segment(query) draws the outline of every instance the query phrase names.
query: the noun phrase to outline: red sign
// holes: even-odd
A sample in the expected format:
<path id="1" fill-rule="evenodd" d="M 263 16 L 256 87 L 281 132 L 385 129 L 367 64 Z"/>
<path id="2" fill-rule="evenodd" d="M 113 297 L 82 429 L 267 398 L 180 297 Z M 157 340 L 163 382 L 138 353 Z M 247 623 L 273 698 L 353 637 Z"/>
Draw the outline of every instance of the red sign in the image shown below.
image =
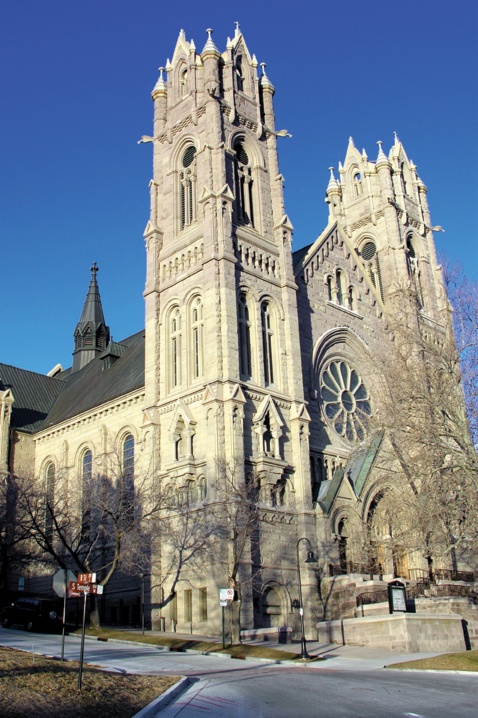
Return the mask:
<path id="1" fill-rule="evenodd" d="M 79 573 L 77 577 L 77 583 L 82 584 L 96 583 L 96 573 Z"/>
<path id="2" fill-rule="evenodd" d="M 91 594 L 95 595 L 103 593 L 103 586 L 90 583 L 80 583 L 77 581 L 69 581 L 69 596 L 79 596 L 82 594 Z"/>

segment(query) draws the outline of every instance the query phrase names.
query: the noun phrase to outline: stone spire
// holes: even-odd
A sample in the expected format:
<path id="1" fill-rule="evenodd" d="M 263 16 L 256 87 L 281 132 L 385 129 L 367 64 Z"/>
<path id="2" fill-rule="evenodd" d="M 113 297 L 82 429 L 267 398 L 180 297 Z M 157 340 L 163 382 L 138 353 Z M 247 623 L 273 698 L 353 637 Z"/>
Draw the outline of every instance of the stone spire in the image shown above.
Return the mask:
<path id="1" fill-rule="evenodd" d="M 105 323 L 99 289 L 96 277 L 98 269 L 95 261 L 91 267 L 91 279 L 81 316 L 74 333 L 75 345 L 75 349 L 73 353 L 73 360 L 72 373 L 81 369 L 106 348 L 110 338 L 109 328 Z"/>

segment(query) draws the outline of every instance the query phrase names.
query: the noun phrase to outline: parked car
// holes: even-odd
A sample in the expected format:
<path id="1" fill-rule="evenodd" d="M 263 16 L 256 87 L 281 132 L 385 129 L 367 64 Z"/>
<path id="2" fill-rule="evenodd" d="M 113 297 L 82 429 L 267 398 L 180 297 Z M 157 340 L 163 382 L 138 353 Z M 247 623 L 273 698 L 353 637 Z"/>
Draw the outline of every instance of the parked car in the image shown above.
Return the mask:
<path id="1" fill-rule="evenodd" d="M 7 628 L 12 625 L 18 625 L 22 626 L 29 631 L 38 630 L 36 631 L 57 632 L 62 630 L 62 610 L 58 601 L 49 599 L 29 597 L 23 597 L 18 599 L 11 605 L 3 608 L 1 614 L 1 622 L 3 627 Z"/>

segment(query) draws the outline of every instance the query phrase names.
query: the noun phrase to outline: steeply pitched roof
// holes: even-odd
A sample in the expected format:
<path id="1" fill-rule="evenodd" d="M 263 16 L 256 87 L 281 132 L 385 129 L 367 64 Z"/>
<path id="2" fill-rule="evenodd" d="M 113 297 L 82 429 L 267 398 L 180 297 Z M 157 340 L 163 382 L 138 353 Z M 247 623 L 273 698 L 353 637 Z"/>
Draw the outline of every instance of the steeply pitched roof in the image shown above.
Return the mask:
<path id="1" fill-rule="evenodd" d="M 57 398 L 65 387 L 65 381 L 15 367 L 0 363 L 0 388 L 11 388 L 14 400 L 12 408 L 11 427 L 28 432 L 35 432 L 42 423 Z"/>
<path id="2" fill-rule="evenodd" d="M 47 415 L 41 427 L 42 430 L 64 421 L 144 386 L 144 329 L 121 342 L 122 355 L 109 366 L 104 362 L 101 355 L 92 360 L 80 370 L 69 375 L 64 382 L 64 388 Z"/>

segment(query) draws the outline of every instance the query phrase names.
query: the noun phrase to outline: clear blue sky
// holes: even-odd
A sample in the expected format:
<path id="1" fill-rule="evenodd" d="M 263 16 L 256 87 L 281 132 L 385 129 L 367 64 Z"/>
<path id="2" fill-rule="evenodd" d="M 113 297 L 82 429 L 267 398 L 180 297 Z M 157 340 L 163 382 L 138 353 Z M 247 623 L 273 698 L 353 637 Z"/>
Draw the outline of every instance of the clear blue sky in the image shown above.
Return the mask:
<path id="1" fill-rule="evenodd" d="M 149 212 L 148 182 L 151 176 L 151 145 L 137 145 L 138 138 L 153 131 L 151 91 L 158 77 L 157 68 L 171 56 L 181 27 L 201 51 L 209 26 L 221 52 L 238 19 L 250 51 L 267 64 L 267 72 L 276 89 L 275 104 L 278 128 L 286 128 L 294 137 L 280 141 L 280 166 L 285 179 L 286 207 L 294 227 L 294 249 L 313 241 L 328 221 L 324 196 L 331 167 L 344 159 L 349 136 L 375 160 L 379 139 L 388 153 L 396 131 L 428 188 L 433 224 L 443 225 L 447 233 L 435 235 L 439 251 L 462 263 L 471 279 L 478 279 L 476 243 L 478 219 L 477 132 L 478 3 L 474 0 L 342 0 L 338 2 L 242 1 L 234 11 L 232 3 L 206 1 L 166 3 L 155 0 L 4 0 L 0 6 L 0 138 L 1 324 L 0 361 L 44 373 L 58 363 L 70 366 L 74 330 L 83 306 L 93 260 L 99 264 L 98 279 L 107 323 L 117 341 L 143 328 L 144 244 L 142 235 Z"/>

